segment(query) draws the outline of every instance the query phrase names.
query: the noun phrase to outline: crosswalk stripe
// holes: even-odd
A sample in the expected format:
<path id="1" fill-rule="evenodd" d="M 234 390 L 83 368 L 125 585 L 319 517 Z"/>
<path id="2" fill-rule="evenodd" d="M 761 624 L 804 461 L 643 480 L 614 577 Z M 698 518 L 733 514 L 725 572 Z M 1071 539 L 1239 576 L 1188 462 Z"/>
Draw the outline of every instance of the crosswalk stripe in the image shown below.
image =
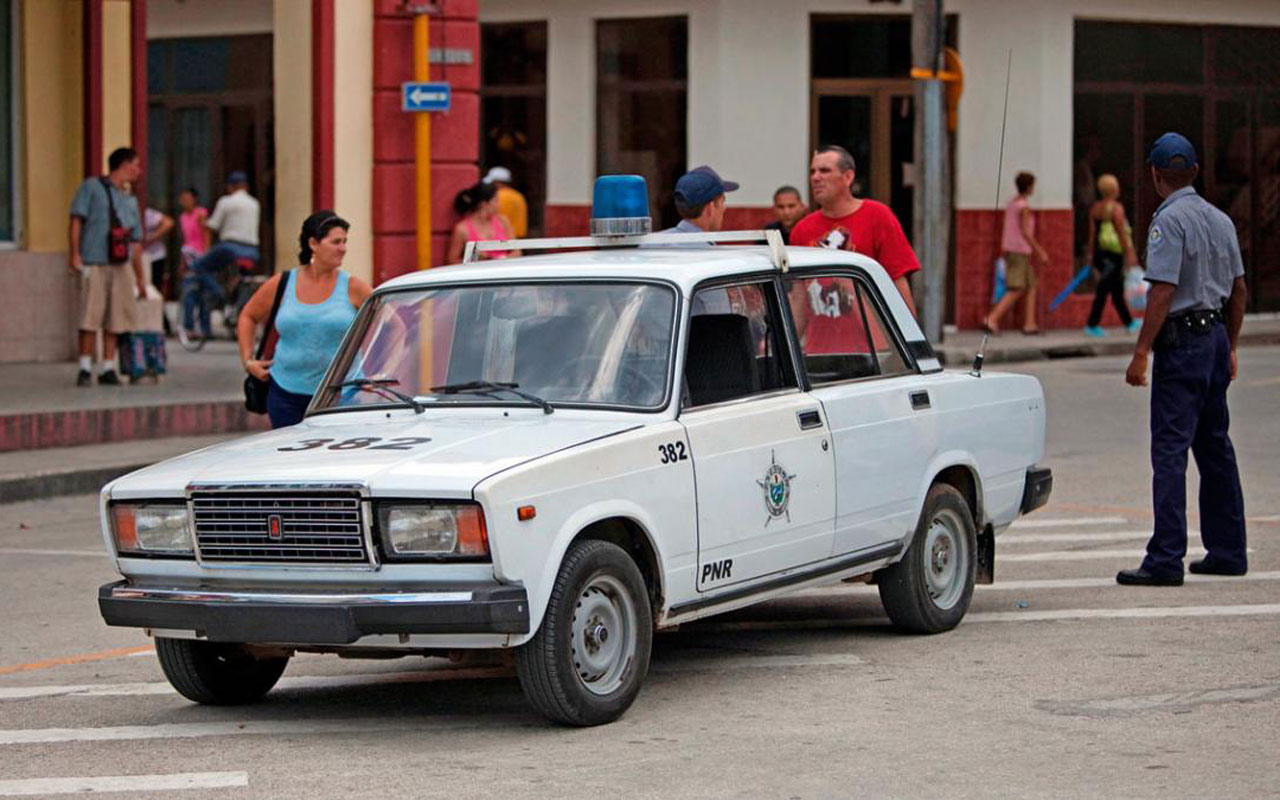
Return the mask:
<path id="1" fill-rule="evenodd" d="M 401 720 L 367 718 L 363 719 L 257 720 L 192 723 L 174 723 L 153 725 L 77 728 L 23 729 L 0 730 L 0 746 L 97 741 L 117 741 L 259 735 L 281 735 L 292 736 L 326 734 L 354 735 L 392 731 L 404 731 L 428 727 L 433 731 L 458 730 L 478 724 L 473 720 L 448 721 L 435 719 L 417 722 Z"/>
<path id="2" fill-rule="evenodd" d="M 46 795 L 97 792 L 120 792 L 167 791 L 241 787 L 249 785 L 247 772 L 210 772 L 148 775 L 86 777 L 67 777 L 0 780 L 0 796 Z"/>
<path id="3" fill-rule="evenodd" d="M 1007 591 L 1033 592 L 1042 590 L 1117 587 L 1114 576 L 1073 578 L 1013 580 L 998 580 L 993 584 L 984 584 L 975 586 L 976 591 L 985 593 Z M 879 590 L 874 585 L 856 585 L 839 584 L 831 586 L 800 590 L 783 597 L 791 599 L 818 599 L 842 596 L 875 595 Z M 1280 571 L 1254 571 L 1242 576 L 1227 577 L 1189 574 L 1184 577 L 1187 584 L 1216 584 L 1244 581 L 1280 581 Z M 4 690 L 0 689 L 0 699 L 4 699 Z M 997 564 L 1001 563 L 998 556 Z"/>
<path id="4" fill-rule="evenodd" d="M 1023 534 L 1016 532 L 1010 532 L 996 538 L 999 545 L 1045 544 L 1124 541 L 1149 538 L 1151 534 L 1150 530 L 1134 530 L 1130 531 L 1096 532 L 1053 533 L 1047 534 Z"/>
<path id="5" fill-rule="evenodd" d="M 975 612 L 967 614 L 962 624 L 1058 621 L 1097 619 L 1258 616 L 1280 615 L 1280 604 L 1244 604 L 1240 605 L 1113 608 L 1082 608 L 1039 611 Z M 765 620 L 721 623 L 695 623 L 699 632 L 801 631 L 806 630 L 851 629 L 888 626 L 888 620 L 882 617 L 854 619 Z"/>
<path id="6" fill-rule="evenodd" d="M 1127 522 L 1127 518 L 1116 516 L 1109 516 L 1105 517 L 1057 518 L 1042 519 L 1033 517 L 1025 517 L 1015 520 L 1012 524 L 1012 529 L 1034 529 L 1060 527 L 1091 526 L 1118 524 L 1123 524 Z"/>
<path id="7" fill-rule="evenodd" d="M 105 550 L 95 549 L 65 549 L 0 547 L 0 554 L 7 555 L 34 555 L 80 557 L 107 558 Z"/>
<path id="8" fill-rule="evenodd" d="M 1030 553 L 1002 554 L 997 556 L 997 562 L 1009 563 L 1014 562 L 1038 562 L 1129 558 L 1143 558 L 1147 552 L 1141 548 L 1133 550 L 1099 550 L 1053 551 Z M 1186 557 L 1190 559 L 1204 558 L 1205 552 L 1203 548 L 1188 548 Z M 1254 548 L 1248 548 L 1247 553 L 1254 553 Z"/>
<path id="9" fill-rule="evenodd" d="M 988 623 L 1094 619 L 1158 618 L 1183 617 L 1280 615 L 1280 604 L 1241 604 L 1237 605 L 1157 607 L 1065 609 L 1037 611 L 981 612 L 965 615 L 965 623 Z"/>

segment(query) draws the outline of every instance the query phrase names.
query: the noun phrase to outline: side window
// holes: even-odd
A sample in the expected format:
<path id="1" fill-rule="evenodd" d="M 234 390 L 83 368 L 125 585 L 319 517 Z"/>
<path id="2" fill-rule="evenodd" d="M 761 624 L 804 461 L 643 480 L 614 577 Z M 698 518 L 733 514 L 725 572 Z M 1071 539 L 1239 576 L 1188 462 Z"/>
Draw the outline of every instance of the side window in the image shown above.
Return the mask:
<path id="1" fill-rule="evenodd" d="M 788 296 L 808 376 L 814 385 L 877 376 L 888 376 L 907 373 L 910 369 L 877 305 L 872 299 L 873 289 L 863 282 L 847 276 L 791 279 L 787 281 Z"/>
<path id="2" fill-rule="evenodd" d="M 684 407 L 692 407 L 710 404 L 798 385 L 783 338 L 779 306 L 771 281 L 699 290 L 693 297 L 684 371 Z"/>

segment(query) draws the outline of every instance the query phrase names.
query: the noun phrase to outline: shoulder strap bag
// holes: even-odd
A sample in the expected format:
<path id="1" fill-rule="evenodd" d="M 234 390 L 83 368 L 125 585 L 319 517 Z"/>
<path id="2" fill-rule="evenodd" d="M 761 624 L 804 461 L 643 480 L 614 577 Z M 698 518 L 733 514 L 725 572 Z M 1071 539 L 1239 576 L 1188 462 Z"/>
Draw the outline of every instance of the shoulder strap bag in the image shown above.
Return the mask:
<path id="1" fill-rule="evenodd" d="M 114 209 L 112 185 L 108 178 L 98 178 L 107 196 L 109 215 L 109 225 L 107 235 L 107 263 L 112 264 L 125 264 L 129 259 L 130 231 L 122 225 Z"/>
<path id="2" fill-rule="evenodd" d="M 255 360 L 269 359 L 273 354 L 279 337 L 274 324 L 293 270 L 282 274 L 276 291 L 272 307 L 266 322 L 264 332 L 257 349 Z M 251 413 L 260 414 L 266 413 L 269 382 L 257 378 L 251 375 L 246 375 L 244 382 L 245 408 Z"/>

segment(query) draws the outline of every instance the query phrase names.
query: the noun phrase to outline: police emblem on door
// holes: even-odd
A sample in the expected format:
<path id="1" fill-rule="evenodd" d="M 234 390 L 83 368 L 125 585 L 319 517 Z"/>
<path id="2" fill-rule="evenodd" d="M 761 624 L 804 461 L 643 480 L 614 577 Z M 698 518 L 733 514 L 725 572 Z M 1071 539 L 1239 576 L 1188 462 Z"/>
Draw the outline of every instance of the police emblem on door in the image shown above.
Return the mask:
<path id="1" fill-rule="evenodd" d="M 771 464 L 766 471 L 763 479 L 756 482 L 763 490 L 766 509 L 769 515 L 766 519 L 766 526 L 775 519 L 785 516 L 789 523 L 789 505 L 791 490 L 791 481 L 796 475 L 786 473 L 785 468 L 776 461 L 776 453 L 771 451 Z"/>

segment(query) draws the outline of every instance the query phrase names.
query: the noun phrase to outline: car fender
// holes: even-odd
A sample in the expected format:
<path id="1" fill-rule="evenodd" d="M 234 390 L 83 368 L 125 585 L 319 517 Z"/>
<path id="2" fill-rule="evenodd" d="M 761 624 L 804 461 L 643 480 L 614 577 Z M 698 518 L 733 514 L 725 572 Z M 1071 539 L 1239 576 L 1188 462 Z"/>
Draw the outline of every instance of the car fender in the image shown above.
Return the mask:
<path id="1" fill-rule="evenodd" d="M 977 461 L 971 453 L 959 450 L 951 450 L 939 453 L 930 462 L 924 473 L 917 495 L 915 520 L 918 520 L 923 510 L 925 500 L 929 490 L 943 472 L 950 468 L 959 467 L 966 470 L 973 482 L 976 507 L 971 509 L 974 516 L 976 526 L 980 531 L 985 523 L 985 508 L 983 484 Z M 914 524 L 904 540 L 904 548 L 909 545 L 916 526 Z"/>

